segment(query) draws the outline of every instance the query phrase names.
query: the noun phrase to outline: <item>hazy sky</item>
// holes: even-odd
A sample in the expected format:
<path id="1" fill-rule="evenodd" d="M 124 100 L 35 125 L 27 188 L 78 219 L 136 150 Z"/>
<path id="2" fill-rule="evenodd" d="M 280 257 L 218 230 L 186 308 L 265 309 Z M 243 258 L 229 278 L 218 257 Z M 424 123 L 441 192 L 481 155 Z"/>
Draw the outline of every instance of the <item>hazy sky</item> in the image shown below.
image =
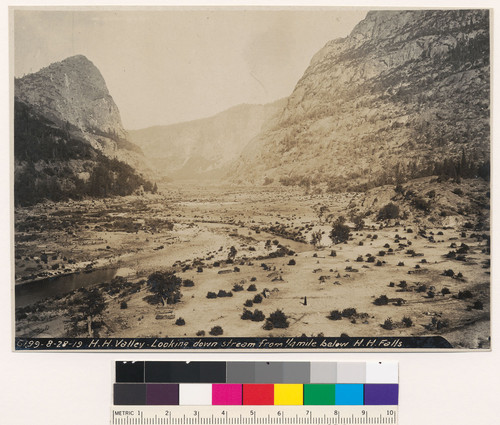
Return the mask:
<path id="1" fill-rule="evenodd" d="M 74 10 L 61 11 L 49 10 L 16 10 L 14 16 L 15 75 L 19 77 L 72 55 L 83 54 L 95 64 L 101 72 L 120 111 L 125 128 L 134 129 L 183 121 L 209 116 L 240 103 L 267 103 L 289 95 L 307 67 L 313 55 L 330 40 L 347 35 L 366 14 L 366 10 L 355 9 L 249 10 L 236 9 L 176 10 Z"/>

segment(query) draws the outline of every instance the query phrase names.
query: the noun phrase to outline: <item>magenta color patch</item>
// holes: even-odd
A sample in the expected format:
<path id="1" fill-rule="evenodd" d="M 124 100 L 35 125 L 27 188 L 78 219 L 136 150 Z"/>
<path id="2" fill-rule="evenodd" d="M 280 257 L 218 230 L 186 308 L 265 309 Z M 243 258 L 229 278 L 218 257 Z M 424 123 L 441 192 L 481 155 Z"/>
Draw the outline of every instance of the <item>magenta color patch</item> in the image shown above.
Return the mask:
<path id="1" fill-rule="evenodd" d="M 212 405 L 242 405 L 242 384 L 212 384 Z"/>

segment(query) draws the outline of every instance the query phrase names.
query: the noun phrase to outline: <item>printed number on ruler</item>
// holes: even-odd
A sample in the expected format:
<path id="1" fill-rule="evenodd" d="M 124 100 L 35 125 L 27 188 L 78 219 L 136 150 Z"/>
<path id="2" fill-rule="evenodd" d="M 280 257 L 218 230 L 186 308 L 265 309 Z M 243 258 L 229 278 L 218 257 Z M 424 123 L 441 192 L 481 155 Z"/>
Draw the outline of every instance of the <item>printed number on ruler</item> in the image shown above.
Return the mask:
<path id="1" fill-rule="evenodd" d="M 124 406 L 119 408 L 115 406 L 112 410 L 111 425 L 327 425 L 368 424 L 397 424 L 397 406 L 174 406 Z"/>

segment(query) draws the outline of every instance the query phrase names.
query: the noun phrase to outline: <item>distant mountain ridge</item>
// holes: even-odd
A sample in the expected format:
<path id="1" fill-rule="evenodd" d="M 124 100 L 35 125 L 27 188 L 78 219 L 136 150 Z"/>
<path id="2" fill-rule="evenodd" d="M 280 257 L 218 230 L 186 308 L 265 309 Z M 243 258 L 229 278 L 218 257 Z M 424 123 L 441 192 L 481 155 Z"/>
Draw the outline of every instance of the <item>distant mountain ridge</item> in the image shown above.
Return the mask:
<path id="1" fill-rule="evenodd" d="M 141 148 L 147 158 L 155 165 L 158 172 L 172 179 L 214 178 L 221 177 L 224 173 L 227 166 L 239 157 L 246 145 L 266 127 L 273 124 L 286 103 L 286 99 L 282 99 L 266 105 L 252 105 L 246 104 L 238 105 L 211 117 L 164 126 L 156 126 L 138 130 L 129 130 L 130 139 Z"/>
<path id="2" fill-rule="evenodd" d="M 139 147 L 130 142 L 122 125 L 119 111 L 110 94 L 99 70 L 84 56 L 78 55 L 50 65 L 35 73 L 14 80 L 14 133 L 15 199 L 17 205 L 24 205 L 39 202 L 45 199 L 59 200 L 89 196 L 127 195 L 142 186 L 150 190 L 154 187 L 145 176 L 151 173 Z"/>
<path id="3" fill-rule="evenodd" d="M 332 188 L 367 187 L 440 172 L 442 168 L 453 168 L 465 158 L 472 175 L 489 161 L 490 113 L 489 10 L 411 10 L 407 11 L 372 11 L 356 26 L 348 37 L 328 42 L 314 57 L 289 98 L 277 124 L 263 132 L 244 150 L 242 156 L 231 168 L 228 177 L 235 183 L 260 183 L 268 177 L 286 184 L 328 183 Z"/>

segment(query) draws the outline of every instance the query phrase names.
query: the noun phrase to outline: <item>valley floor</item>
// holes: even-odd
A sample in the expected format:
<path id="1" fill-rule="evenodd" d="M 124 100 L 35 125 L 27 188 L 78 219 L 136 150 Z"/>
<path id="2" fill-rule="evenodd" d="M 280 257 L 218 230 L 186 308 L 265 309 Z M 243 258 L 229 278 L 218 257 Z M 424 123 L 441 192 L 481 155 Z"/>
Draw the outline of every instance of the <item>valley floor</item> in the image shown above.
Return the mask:
<path id="1" fill-rule="evenodd" d="M 107 283 L 96 283 L 106 302 L 97 334 L 102 337 L 180 337 L 209 336 L 212 328 L 220 326 L 224 337 L 279 336 L 409 336 L 442 335 L 456 348 L 489 348 L 490 305 L 488 184 L 482 181 L 470 180 L 460 183 L 438 182 L 427 177 L 404 186 L 417 193 L 436 192 L 429 196 L 430 208 L 423 212 L 388 186 L 360 194 L 304 194 L 303 190 L 278 187 L 246 188 L 169 185 L 162 190 L 163 195 L 45 204 L 15 210 L 16 286 L 51 277 L 79 273 L 84 277 L 99 269 L 113 268 Z M 79 291 L 74 287 L 58 294 L 18 304 L 16 310 L 16 336 L 35 337 L 60 337 L 68 335 L 68 320 Z M 177 304 L 151 305 L 144 299 L 151 294 L 145 281 L 152 272 L 172 270 L 185 281 L 192 280 L 195 286 L 181 287 L 182 298 Z M 288 328 L 264 330 L 264 321 L 241 320 L 244 308 L 254 312 L 257 308 L 267 318 L 278 309 L 287 314 Z M 348 242 L 334 245 L 328 236 L 334 220 L 342 214 L 352 229 Z M 390 201 L 398 204 L 403 219 L 377 222 L 377 212 Z M 362 230 L 355 231 L 349 217 L 361 213 L 366 223 Z M 311 244 L 312 232 L 324 232 L 316 247 Z M 218 293 L 222 290 L 233 296 L 206 298 L 209 292 Z M 245 307 L 257 294 L 261 294 L 262 301 Z M 237 250 L 233 262 L 227 262 L 232 246 Z M 38 284 L 50 285 L 50 281 L 44 280 Z M 87 336 L 84 325 L 80 336 Z"/>

